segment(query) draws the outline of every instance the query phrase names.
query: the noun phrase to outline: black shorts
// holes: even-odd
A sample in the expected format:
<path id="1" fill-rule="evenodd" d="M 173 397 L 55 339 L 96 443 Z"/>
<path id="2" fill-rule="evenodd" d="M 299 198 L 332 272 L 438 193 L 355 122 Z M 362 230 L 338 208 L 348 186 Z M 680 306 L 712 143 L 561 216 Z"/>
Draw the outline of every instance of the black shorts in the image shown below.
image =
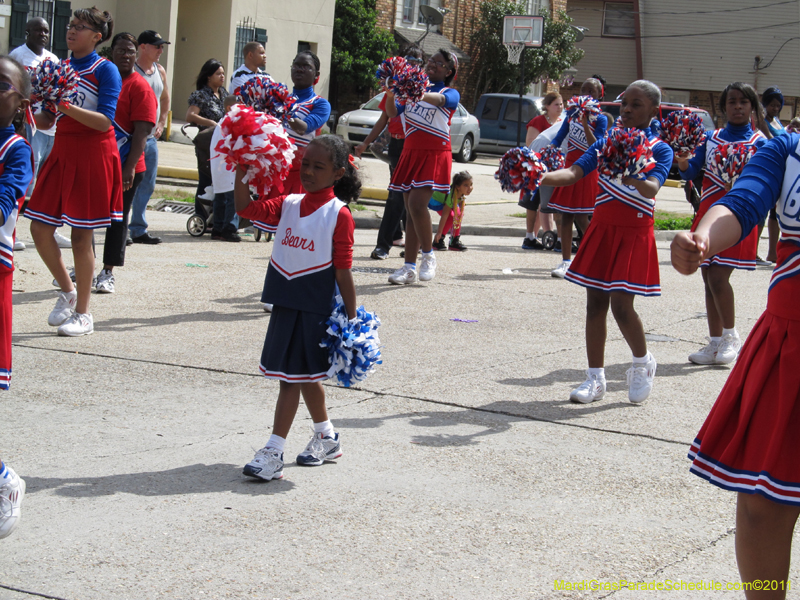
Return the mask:
<path id="1" fill-rule="evenodd" d="M 538 210 L 540 205 L 540 196 L 538 188 L 535 193 L 528 190 L 525 191 L 518 202 L 518 205 L 523 208 L 534 211 Z"/>

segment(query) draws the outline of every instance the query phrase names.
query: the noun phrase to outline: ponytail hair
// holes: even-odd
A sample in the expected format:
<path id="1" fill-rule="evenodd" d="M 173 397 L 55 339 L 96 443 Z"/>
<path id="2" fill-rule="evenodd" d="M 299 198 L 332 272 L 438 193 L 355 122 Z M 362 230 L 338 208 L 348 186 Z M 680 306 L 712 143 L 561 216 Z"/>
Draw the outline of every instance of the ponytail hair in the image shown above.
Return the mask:
<path id="1" fill-rule="evenodd" d="M 75 18 L 88 24 L 95 30 L 101 34 L 101 39 L 94 45 L 97 47 L 111 38 L 113 34 L 114 22 L 112 15 L 107 11 L 101 11 L 95 7 L 90 8 L 78 9 L 72 14 Z"/>
<path id="2" fill-rule="evenodd" d="M 319 145 L 325 148 L 328 152 L 335 170 L 344 168 L 345 172 L 342 178 L 336 181 L 333 186 L 334 195 L 345 203 L 349 203 L 358 199 L 362 188 L 360 177 L 355 167 L 350 161 L 350 151 L 348 146 L 340 137 L 333 135 L 322 135 L 313 139 L 309 145 Z"/>

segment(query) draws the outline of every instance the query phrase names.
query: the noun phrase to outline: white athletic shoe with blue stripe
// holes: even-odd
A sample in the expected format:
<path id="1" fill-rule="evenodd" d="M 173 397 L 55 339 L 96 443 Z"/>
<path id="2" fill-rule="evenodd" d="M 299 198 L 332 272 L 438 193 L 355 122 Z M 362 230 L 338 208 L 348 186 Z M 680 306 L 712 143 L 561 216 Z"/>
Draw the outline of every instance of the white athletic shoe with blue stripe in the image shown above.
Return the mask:
<path id="1" fill-rule="evenodd" d="M 242 472 L 246 476 L 268 481 L 274 479 L 279 479 L 283 478 L 283 469 L 284 463 L 283 458 L 283 454 L 274 448 L 269 447 L 265 447 L 257 451 L 253 460 L 246 464 Z"/>
<path id="2" fill-rule="evenodd" d="M 304 466 L 320 466 L 327 460 L 334 460 L 342 456 L 339 434 L 335 432 L 332 437 L 323 437 L 322 433 L 315 433 L 306 447 L 304 451 L 297 456 L 297 464 Z"/>

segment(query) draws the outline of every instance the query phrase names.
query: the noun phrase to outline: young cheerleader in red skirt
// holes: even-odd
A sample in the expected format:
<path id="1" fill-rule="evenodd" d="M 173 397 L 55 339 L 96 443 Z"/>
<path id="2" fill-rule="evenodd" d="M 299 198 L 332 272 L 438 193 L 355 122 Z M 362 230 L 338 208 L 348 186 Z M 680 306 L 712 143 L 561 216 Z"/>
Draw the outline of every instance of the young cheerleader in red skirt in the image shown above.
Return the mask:
<path id="1" fill-rule="evenodd" d="M 571 261 L 573 224 L 576 220 L 582 231 L 586 232 L 588 225 L 588 218 L 593 212 L 598 193 L 598 175 L 595 170 L 571 185 L 554 190 L 547 206 L 560 212 L 559 231 L 561 242 L 562 262 L 550 273 L 555 277 L 564 278 Z M 568 142 L 566 160 L 566 168 L 572 166 L 586 151 L 593 144 L 604 137 L 609 124 L 606 117 L 600 113 L 594 125 L 590 126 L 586 115 L 580 120 L 576 117 L 565 119 L 558 134 L 551 144 L 558 149 L 566 137 Z M 590 96 L 597 100 L 604 98 L 604 87 L 600 79 L 590 78 L 582 84 L 580 96 Z"/>
<path id="2" fill-rule="evenodd" d="M 736 360 L 741 346 L 741 339 L 735 328 L 735 300 L 730 278 L 734 269 L 755 270 L 759 231 L 755 228 L 741 242 L 704 261 L 702 267 L 709 331 L 709 344 L 698 351 L 689 355 L 689 360 L 696 364 L 727 364 Z M 737 142 L 749 146 L 761 147 L 766 141 L 766 136 L 751 128 L 751 116 L 755 112 L 761 122 L 761 106 L 755 91 L 751 86 L 745 83 L 736 82 L 727 86 L 720 97 L 719 107 L 727 119 L 726 127 L 710 133 L 705 143 L 696 150 L 692 158 L 688 153 L 676 157 L 682 179 L 693 180 L 706 167 L 703 180 L 701 203 L 693 225 L 693 230 L 711 206 L 728 192 L 729 186 L 706 166 L 714 157 L 720 147 Z"/>
<path id="3" fill-rule="evenodd" d="M 435 277 L 436 261 L 432 247 L 433 238 L 431 218 L 427 207 L 434 191 L 449 192 L 452 155 L 450 136 L 450 122 L 460 99 L 459 92 L 448 87 L 456 75 L 457 65 L 455 55 L 445 50 L 440 50 L 427 61 L 426 70 L 431 86 L 418 103 L 405 105 L 397 104 L 391 91 L 387 91 L 386 111 L 390 118 L 402 113 L 405 132 L 405 140 L 402 153 L 391 179 L 389 190 L 403 193 L 407 214 L 405 252 L 405 264 L 388 278 L 390 283 L 400 285 L 413 283 L 417 280 L 428 281 Z M 420 247 L 423 252 L 418 275 L 416 268 L 416 255 Z"/>
<path id="4" fill-rule="evenodd" d="M 37 123 L 42 129 L 49 129 L 57 119 L 58 126 L 52 151 L 40 170 L 36 186 L 24 215 L 33 220 L 30 228 L 39 254 L 61 288 L 58 300 L 48 319 L 48 324 L 58 328 L 58 335 L 79 336 L 93 333 L 93 319 L 88 309 L 94 269 L 94 254 L 92 246 L 92 230 L 110 226 L 112 220 L 121 221 L 123 210 L 121 164 L 112 123 L 122 85 L 120 73 L 114 64 L 100 57 L 94 50 L 97 46 L 110 38 L 113 32 L 113 20 L 110 14 L 93 8 L 76 10 L 68 28 L 67 44 L 72 56 L 66 61 L 78 74 L 80 79 L 78 96 L 74 104 L 59 104 L 57 116 L 44 110 L 36 115 Z M 63 262 L 61 252 L 53 236 L 55 229 L 66 222 L 72 227 L 72 246 L 76 280 L 74 286 Z"/>
<path id="5" fill-rule="evenodd" d="M 634 308 L 635 295 L 652 296 L 660 295 L 659 267 L 653 227 L 655 196 L 666 179 L 673 160 L 673 150 L 650 130 L 650 122 L 659 113 L 660 89 L 651 82 L 640 79 L 629 86 L 623 95 L 621 117 L 623 127 L 641 129 L 648 133 L 649 142 L 657 163 L 644 180 L 625 177 L 621 183 L 604 175 L 600 176 L 600 189 L 593 217 L 577 253 L 566 274 L 568 280 L 587 288 L 586 344 L 589 367 L 586 381 L 570 393 L 570 400 L 587 404 L 605 395 L 604 353 L 606 337 L 606 321 L 609 305 L 620 329 L 633 354 L 633 364 L 627 373 L 630 402 L 643 402 L 651 393 L 657 362 L 648 351 L 643 326 Z M 606 140 L 599 140 L 571 167 L 545 175 L 541 185 L 562 186 L 571 185 L 597 168 L 598 157 Z"/>
<path id="6" fill-rule="evenodd" d="M 741 579 L 744 583 L 757 582 L 762 591 L 745 591 L 746 598 L 784 598 L 787 589 L 793 531 L 800 511 L 800 446 L 796 437 L 800 424 L 800 316 L 796 308 L 800 283 L 800 134 L 788 134 L 771 140 L 762 146 L 745 168 L 730 193 L 710 208 L 693 232 L 677 234 L 672 243 L 672 263 L 680 273 L 694 273 L 705 260 L 740 242 L 776 205 L 781 234 L 778 250 L 778 263 L 772 276 L 766 309 L 749 335 L 725 385 L 690 449 L 693 473 L 724 489 L 737 492 L 736 531 L 736 553 Z M 760 586 L 765 579 L 770 587 Z"/>

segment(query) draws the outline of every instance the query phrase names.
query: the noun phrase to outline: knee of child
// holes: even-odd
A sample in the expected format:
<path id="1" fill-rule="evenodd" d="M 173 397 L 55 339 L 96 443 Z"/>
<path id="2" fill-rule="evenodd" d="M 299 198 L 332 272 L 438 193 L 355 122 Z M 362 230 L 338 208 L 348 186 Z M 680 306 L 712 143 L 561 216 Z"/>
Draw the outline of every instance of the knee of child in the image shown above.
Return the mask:
<path id="1" fill-rule="evenodd" d="M 626 322 L 637 315 L 633 306 L 632 297 L 628 298 L 624 296 L 612 295 L 611 301 L 610 303 L 613 316 L 617 322 Z"/>

